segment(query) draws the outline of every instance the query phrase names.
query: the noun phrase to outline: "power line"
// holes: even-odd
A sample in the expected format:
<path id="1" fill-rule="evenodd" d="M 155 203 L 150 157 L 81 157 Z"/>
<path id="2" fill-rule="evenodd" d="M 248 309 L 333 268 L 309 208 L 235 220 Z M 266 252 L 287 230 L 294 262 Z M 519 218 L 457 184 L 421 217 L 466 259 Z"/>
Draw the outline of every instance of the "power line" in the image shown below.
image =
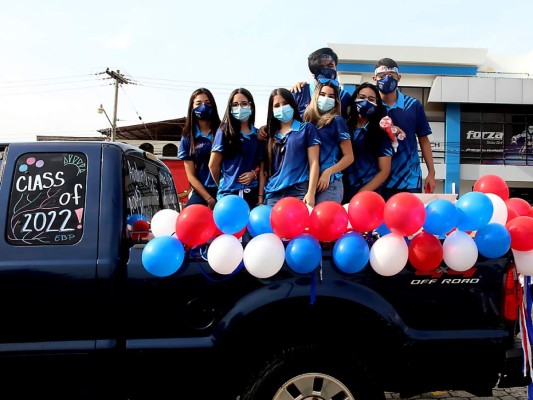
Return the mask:
<path id="1" fill-rule="evenodd" d="M 131 82 L 121 74 L 119 70 L 115 71 L 110 71 L 108 67 L 105 72 L 107 74 L 112 78 L 115 79 L 115 90 L 114 109 L 112 129 L 111 138 L 112 143 L 115 141 L 116 133 L 117 111 L 118 101 L 118 89 L 121 84 L 128 84 Z"/>

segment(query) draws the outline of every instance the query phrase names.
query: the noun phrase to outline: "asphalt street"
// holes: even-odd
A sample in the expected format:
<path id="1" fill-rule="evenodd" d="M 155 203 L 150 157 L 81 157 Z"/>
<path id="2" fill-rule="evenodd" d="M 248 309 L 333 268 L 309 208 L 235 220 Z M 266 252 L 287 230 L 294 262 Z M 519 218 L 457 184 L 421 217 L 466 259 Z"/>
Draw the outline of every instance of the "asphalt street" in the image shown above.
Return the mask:
<path id="1" fill-rule="evenodd" d="M 528 392 L 527 387 L 519 387 L 515 388 L 511 388 L 501 389 L 497 388 L 493 390 L 493 397 L 477 397 L 467 392 L 461 391 L 445 391 L 426 393 L 419 396 L 409 397 L 408 400 L 433 400 L 437 399 L 456 400 L 528 400 Z M 386 398 L 389 399 L 400 399 L 399 395 L 395 393 L 387 393 Z"/>

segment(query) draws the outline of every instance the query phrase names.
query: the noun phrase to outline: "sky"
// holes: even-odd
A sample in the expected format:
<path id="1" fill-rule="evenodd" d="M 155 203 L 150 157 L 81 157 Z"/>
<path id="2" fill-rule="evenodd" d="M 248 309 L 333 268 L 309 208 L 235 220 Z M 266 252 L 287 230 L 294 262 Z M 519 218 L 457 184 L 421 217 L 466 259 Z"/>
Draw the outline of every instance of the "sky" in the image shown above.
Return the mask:
<path id="1" fill-rule="evenodd" d="M 14 1 L 0 0 L 0 117 L 0 143 L 35 139 L 37 135 L 78 136 L 99 135 L 97 131 L 111 126 L 105 115 L 97 112 L 101 103 L 109 118 L 113 119 L 115 95 L 114 81 L 105 71 L 118 71 L 128 79 L 118 90 L 117 127 L 185 117 L 190 95 L 198 87 L 206 87 L 213 91 L 221 117 L 226 106 L 229 93 L 237 87 L 245 87 L 253 93 L 257 109 L 256 126 L 264 125 L 269 94 L 276 87 L 291 87 L 295 82 L 311 80 L 306 58 L 313 51 L 332 43 L 371 45 L 483 48 L 490 54 L 513 57 L 528 57 L 532 62 L 527 72 L 533 74 L 533 0 L 509 0 L 505 2 L 473 0 L 405 0 L 388 3 L 356 1 L 286 0 L 227 1 L 223 0 L 172 1 L 168 0 L 138 1 L 24 0 Z"/>

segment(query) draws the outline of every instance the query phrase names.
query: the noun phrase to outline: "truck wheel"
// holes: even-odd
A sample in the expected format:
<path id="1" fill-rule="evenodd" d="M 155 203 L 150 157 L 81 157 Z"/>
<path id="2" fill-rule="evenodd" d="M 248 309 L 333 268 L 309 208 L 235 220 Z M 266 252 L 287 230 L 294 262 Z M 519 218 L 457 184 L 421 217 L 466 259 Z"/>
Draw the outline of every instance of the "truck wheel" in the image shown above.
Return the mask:
<path id="1" fill-rule="evenodd" d="M 292 348 L 283 352 L 276 356 L 262 368 L 252 380 L 249 386 L 240 397 L 240 400 L 276 400 L 305 399 L 344 400 L 378 400 L 385 399 L 384 393 L 374 381 L 368 371 L 357 360 L 351 359 L 347 360 L 337 352 L 332 354 L 309 347 L 303 348 Z"/>

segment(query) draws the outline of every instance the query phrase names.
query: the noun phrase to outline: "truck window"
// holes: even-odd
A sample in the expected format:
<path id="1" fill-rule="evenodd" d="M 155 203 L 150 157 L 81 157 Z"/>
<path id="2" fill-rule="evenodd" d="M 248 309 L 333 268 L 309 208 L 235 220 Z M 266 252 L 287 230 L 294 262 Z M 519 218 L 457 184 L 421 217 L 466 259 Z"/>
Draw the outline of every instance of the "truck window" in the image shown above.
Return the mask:
<path id="1" fill-rule="evenodd" d="M 9 203 L 6 234 L 8 242 L 13 245 L 27 246 L 44 245 L 71 245 L 77 243 L 83 235 L 83 222 L 86 197 L 87 161 L 86 155 L 81 153 L 26 153 L 18 158 L 16 162 Z"/>
<path id="2" fill-rule="evenodd" d="M 4 162 L 7 152 L 7 146 L 5 145 L 0 145 L 0 184 L 1 186 L 3 174 L 5 166 L 5 162 Z"/>
<path id="3" fill-rule="evenodd" d="M 127 173 L 125 179 L 126 201 L 127 215 L 141 215 L 145 220 L 149 222 L 157 211 L 168 208 L 176 210 L 179 210 L 178 200 L 171 174 L 150 161 L 134 155 L 126 155 L 126 159 Z"/>

